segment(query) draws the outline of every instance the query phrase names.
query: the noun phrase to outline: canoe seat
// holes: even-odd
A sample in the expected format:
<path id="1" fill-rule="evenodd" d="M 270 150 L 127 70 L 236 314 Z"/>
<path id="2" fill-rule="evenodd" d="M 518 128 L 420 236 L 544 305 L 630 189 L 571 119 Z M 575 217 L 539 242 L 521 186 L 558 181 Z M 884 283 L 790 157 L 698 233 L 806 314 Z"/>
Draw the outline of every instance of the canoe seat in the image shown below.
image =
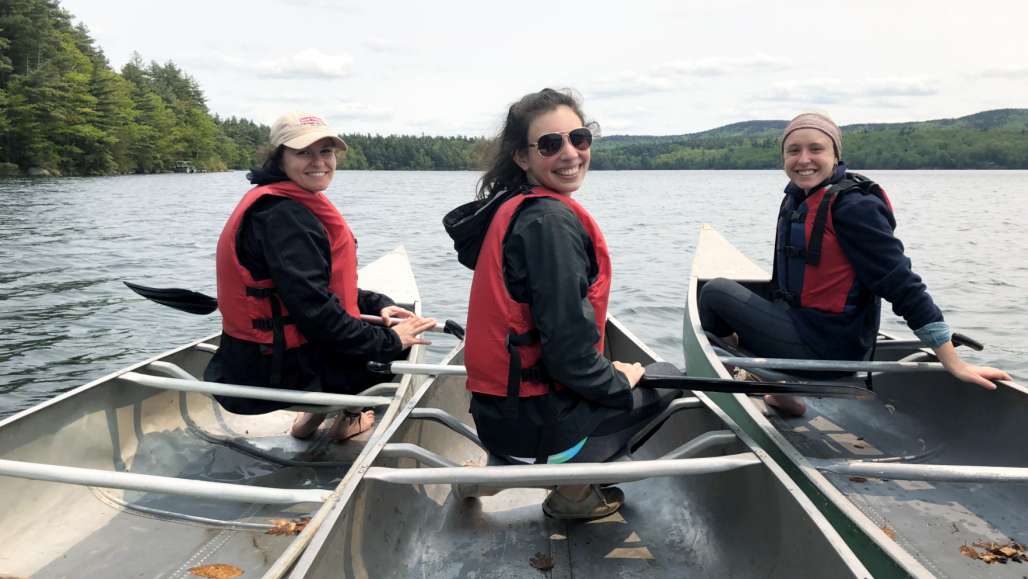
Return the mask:
<path id="1" fill-rule="evenodd" d="M 747 368 L 745 371 L 763 380 L 790 382 L 801 382 L 815 379 L 820 382 L 824 382 L 863 386 L 867 383 L 863 377 L 854 372 L 818 372 L 811 374 L 803 373 L 803 375 L 764 368 Z M 705 332 L 709 342 L 711 343 L 719 357 L 743 357 L 750 358 L 759 357 L 741 347 L 731 344 L 709 332 Z M 734 366 L 725 364 L 731 370 L 735 370 Z"/>

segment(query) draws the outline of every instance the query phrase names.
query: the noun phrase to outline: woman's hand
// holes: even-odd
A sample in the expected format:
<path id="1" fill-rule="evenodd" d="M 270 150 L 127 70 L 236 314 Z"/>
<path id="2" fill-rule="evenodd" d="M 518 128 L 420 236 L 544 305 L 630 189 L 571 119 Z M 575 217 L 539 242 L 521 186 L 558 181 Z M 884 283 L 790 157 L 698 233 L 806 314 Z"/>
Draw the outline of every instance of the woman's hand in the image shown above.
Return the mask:
<path id="1" fill-rule="evenodd" d="M 1012 381 L 1011 376 L 1006 372 L 995 368 L 982 366 L 974 366 L 966 363 L 960 358 L 951 342 L 947 342 L 934 350 L 939 360 L 947 371 L 960 380 L 978 385 L 989 390 L 994 390 L 998 387 L 991 380 L 1001 380 Z"/>
<path id="2" fill-rule="evenodd" d="M 403 348 L 405 349 L 417 344 L 429 345 L 431 342 L 420 337 L 420 334 L 433 328 L 436 326 L 436 320 L 429 318 L 424 318 L 411 314 L 411 316 L 405 318 L 400 322 L 390 327 L 399 337 Z M 389 308 L 383 308 L 383 313 Z"/>
<path id="3" fill-rule="evenodd" d="M 402 320 L 417 316 L 412 312 L 397 305 L 393 305 L 382 308 L 380 313 L 383 323 L 386 327 L 390 327 L 394 319 Z"/>
<path id="4" fill-rule="evenodd" d="M 611 362 L 615 370 L 622 372 L 627 378 L 631 388 L 635 388 L 643 376 L 645 371 L 642 365 L 638 363 L 629 364 L 617 361 Z"/>

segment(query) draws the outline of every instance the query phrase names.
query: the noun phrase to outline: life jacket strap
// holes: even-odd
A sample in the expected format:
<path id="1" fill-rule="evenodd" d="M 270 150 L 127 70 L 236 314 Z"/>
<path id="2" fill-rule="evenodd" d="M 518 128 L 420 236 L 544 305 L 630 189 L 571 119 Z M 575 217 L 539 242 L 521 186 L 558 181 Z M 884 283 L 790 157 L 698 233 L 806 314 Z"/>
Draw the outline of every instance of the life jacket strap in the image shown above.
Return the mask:
<path id="1" fill-rule="evenodd" d="M 819 204 L 812 227 L 810 240 L 807 244 L 806 250 L 803 255 L 805 262 L 809 265 L 818 265 L 820 261 L 822 244 L 823 237 L 830 208 L 837 194 L 835 187 L 831 187 L 825 194 Z"/>
<path id="2" fill-rule="evenodd" d="M 273 332 L 272 346 L 271 375 L 269 381 L 269 386 L 277 388 L 283 385 L 283 374 L 284 356 L 286 344 L 284 325 L 293 323 L 289 316 L 282 316 L 282 307 L 275 287 L 261 288 L 246 286 L 246 292 L 247 296 L 269 299 L 272 318 L 261 318 L 252 320 L 252 325 L 255 329 Z"/>
<path id="3" fill-rule="evenodd" d="M 506 338 L 506 348 L 509 356 L 507 394 L 507 398 L 505 402 L 504 413 L 505 418 L 512 420 L 517 418 L 520 393 L 520 384 L 525 378 L 525 373 L 537 368 L 522 368 L 518 347 L 530 345 L 539 341 L 539 331 L 534 329 L 521 334 L 509 332 Z"/>

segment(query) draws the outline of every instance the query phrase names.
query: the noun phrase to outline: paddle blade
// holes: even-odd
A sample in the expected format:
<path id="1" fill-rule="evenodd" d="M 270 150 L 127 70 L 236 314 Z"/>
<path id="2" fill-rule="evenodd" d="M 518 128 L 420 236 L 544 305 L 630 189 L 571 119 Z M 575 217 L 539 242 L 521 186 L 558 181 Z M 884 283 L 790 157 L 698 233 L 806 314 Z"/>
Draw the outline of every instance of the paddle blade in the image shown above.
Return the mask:
<path id="1" fill-rule="evenodd" d="M 737 393 L 750 395 L 779 394 L 858 399 L 873 399 L 875 394 L 871 391 L 857 386 L 819 382 L 791 382 L 739 381 L 727 379 L 694 377 L 688 376 L 672 364 L 665 362 L 658 362 L 646 366 L 646 371 L 638 386 L 644 387 L 691 390 L 711 392 Z"/>
<path id="2" fill-rule="evenodd" d="M 153 288 L 123 281 L 125 285 L 136 293 L 154 302 L 182 311 L 194 314 L 205 315 L 214 312 L 217 308 L 217 300 L 210 296 L 194 291 L 177 288 Z"/>

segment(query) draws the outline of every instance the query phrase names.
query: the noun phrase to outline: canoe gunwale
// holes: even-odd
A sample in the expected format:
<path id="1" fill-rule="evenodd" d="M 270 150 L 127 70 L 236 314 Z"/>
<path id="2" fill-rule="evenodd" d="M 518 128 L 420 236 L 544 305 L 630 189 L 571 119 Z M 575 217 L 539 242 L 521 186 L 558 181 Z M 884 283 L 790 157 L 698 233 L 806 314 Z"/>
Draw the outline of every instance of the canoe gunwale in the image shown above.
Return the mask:
<path id="1" fill-rule="evenodd" d="M 812 466 L 819 470 L 836 474 L 894 480 L 935 482 L 986 483 L 1028 483 L 1028 467 L 987 466 L 944 464 L 912 464 L 906 463 L 816 459 L 808 458 Z"/>

